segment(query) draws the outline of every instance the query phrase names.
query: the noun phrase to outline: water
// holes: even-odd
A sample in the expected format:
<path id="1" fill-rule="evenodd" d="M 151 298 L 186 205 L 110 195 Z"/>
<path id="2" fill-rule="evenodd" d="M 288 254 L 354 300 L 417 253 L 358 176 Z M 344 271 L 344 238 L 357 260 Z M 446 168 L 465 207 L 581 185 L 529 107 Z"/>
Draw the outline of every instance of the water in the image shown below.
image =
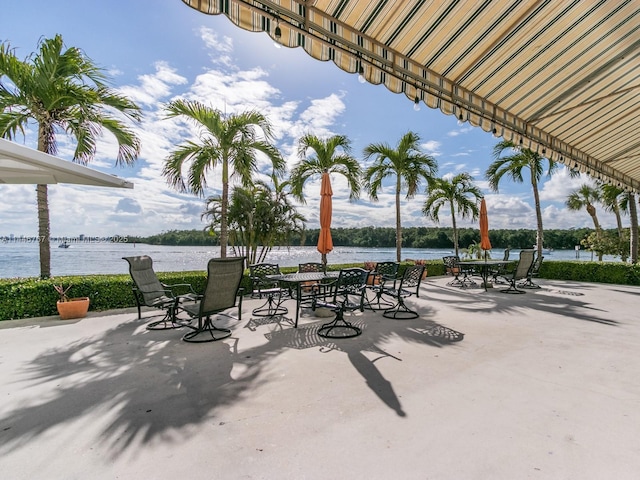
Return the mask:
<path id="1" fill-rule="evenodd" d="M 205 271 L 208 259 L 219 256 L 219 247 L 183 246 L 160 246 L 143 244 L 105 243 L 74 243 L 68 248 L 57 248 L 57 244 L 52 244 L 51 253 L 51 270 L 53 276 L 102 274 L 128 274 L 128 264 L 121 258 L 126 256 L 147 255 L 152 256 L 155 271 Z M 29 277 L 39 277 L 38 247 L 37 243 L 0 243 L 0 278 Z M 381 261 L 396 260 L 395 248 L 336 247 L 328 256 L 329 264 L 362 263 L 366 261 Z M 315 247 L 282 247 L 274 248 L 265 261 L 278 264 L 282 267 L 296 266 L 300 263 L 320 260 L 320 256 Z M 443 256 L 453 254 L 451 249 L 426 249 L 404 248 L 402 252 L 402 259 L 439 259 Z M 545 261 L 562 260 L 576 260 L 575 250 L 556 250 L 545 254 Z M 503 249 L 496 249 L 491 252 L 491 257 L 495 259 L 503 259 Z M 580 251 L 580 260 L 592 260 L 590 252 Z M 511 252 L 511 259 L 517 259 L 518 251 L 514 248 Z M 605 261 L 615 261 L 620 259 L 605 256 Z"/>

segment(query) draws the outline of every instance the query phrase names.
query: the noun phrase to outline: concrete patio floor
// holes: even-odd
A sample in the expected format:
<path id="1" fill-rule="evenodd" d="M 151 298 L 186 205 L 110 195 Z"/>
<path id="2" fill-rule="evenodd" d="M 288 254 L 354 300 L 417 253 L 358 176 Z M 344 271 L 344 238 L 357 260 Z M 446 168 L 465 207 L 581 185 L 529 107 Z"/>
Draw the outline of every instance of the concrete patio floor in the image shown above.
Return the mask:
<path id="1" fill-rule="evenodd" d="M 448 277 L 432 277 L 423 282 L 420 298 L 407 301 L 422 314 L 414 321 L 391 320 L 369 311 L 348 317 L 364 330 L 360 337 L 329 341 L 315 334 L 325 320 L 304 313 L 296 330 L 287 319 L 251 318 L 257 300 L 244 301 L 242 321 L 222 320 L 233 329 L 233 336 L 220 342 L 193 345 L 180 341 L 183 331 L 146 331 L 145 324 L 158 312 L 147 311 L 139 321 L 134 310 L 93 313 L 83 320 L 61 321 L 51 318 L 0 322 L 0 477 L 4 479 L 435 479 L 637 479 L 640 471 L 640 287 L 540 280 L 543 289 L 510 296 L 493 289 L 447 287 Z"/>

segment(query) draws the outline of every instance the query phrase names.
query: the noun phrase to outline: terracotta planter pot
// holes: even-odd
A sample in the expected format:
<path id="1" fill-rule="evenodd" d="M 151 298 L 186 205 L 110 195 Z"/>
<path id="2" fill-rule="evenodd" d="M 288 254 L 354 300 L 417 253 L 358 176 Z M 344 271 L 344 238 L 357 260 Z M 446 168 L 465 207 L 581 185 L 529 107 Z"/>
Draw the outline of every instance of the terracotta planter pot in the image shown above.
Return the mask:
<path id="1" fill-rule="evenodd" d="M 88 311 L 90 300 L 88 297 L 82 297 L 78 298 L 72 298 L 65 302 L 57 301 L 57 308 L 61 319 L 65 320 L 85 317 Z"/>

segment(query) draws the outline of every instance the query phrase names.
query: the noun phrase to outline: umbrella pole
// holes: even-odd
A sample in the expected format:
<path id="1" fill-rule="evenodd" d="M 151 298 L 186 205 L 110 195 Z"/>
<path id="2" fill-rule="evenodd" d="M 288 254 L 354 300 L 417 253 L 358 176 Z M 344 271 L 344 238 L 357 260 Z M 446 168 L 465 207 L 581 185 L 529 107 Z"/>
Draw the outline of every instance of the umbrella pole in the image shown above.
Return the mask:
<path id="1" fill-rule="evenodd" d="M 327 255 L 323 253 L 321 257 L 321 259 L 323 266 L 323 270 L 325 274 L 327 270 Z"/>

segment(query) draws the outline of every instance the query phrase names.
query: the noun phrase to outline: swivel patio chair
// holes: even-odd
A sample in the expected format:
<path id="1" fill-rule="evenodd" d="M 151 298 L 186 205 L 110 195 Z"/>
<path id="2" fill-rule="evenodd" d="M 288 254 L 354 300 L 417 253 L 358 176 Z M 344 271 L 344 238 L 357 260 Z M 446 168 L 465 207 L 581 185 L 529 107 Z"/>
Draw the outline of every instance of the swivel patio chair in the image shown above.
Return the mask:
<path id="1" fill-rule="evenodd" d="M 498 266 L 492 270 L 488 274 L 492 276 L 493 283 L 501 283 L 499 277 L 506 273 L 508 264 L 507 263 Z M 506 248 L 503 255 L 503 261 L 509 261 L 510 253 L 510 248 Z"/>
<path id="2" fill-rule="evenodd" d="M 406 268 L 402 277 L 398 284 L 385 289 L 385 294 L 396 299 L 396 304 L 383 312 L 383 316 L 387 318 L 400 319 L 411 319 L 416 318 L 420 315 L 415 311 L 409 309 L 405 303 L 405 298 L 414 295 L 419 298 L 419 290 L 425 265 L 414 265 Z"/>
<path id="3" fill-rule="evenodd" d="M 165 311 L 164 318 L 150 323 L 145 327 L 149 330 L 163 330 L 183 327 L 185 323 L 176 319 L 176 311 L 182 301 L 195 301 L 197 297 L 190 284 L 178 284 L 168 285 L 160 282 L 153 268 L 153 260 L 148 256 L 144 256 L 122 257 L 129 263 L 129 270 L 133 283 L 132 288 L 138 312 L 138 318 L 141 319 L 141 307 L 145 306 L 159 309 Z M 178 291 L 189 292 L 184 294 L 177 294 Z"/>
<path id="4" fill-rule="evenodd" d="M 455 278 L 446 284 L 452 286 L 464 287 L 468 285 L 475 285 L 475 282 L 470 278 L 473 273 L 473 268 L 465 268 L 461 265 L 459 256 L 454 255 L 443 257 L 443 262 L 445 266 L 445 274 L 451 275 Z M 460 278 L 461 274 L 463 278 Z"/>
<path id="5" fill-rule="evenodd" d="M 322 287 L 323 289 L 321 282 L 315 281 L 309 281 L 307 282 L 302 282 L 300 286 L 300 304 L 310 305 L 313 296 L 317 294 Z M 324 265 L 319 262 L 308 262 L 298 264 L 298 273 L 307 273 L 324 272 Z"/>
<path id="6" fill-rule="evenodd" d="M 529 271 L 525 280 L 518 283 L 518 287 L 523 288 L 533 289 L 537 289 L 541 288 L 539 285 L 533 282 L 533 277 L 539 276 L 539 272 L 544 256 L 540 255 L 541 256 L 536 257 Z"/>
<path id="7" fill-rule="evenodd" d="M 319 307 L 324 307 L 335 311 L 336 315 L 333 321 L 322 325 L 317 332 L 319 336 L 327 338 L 345 338 L 354 337 L 361 334 L 361 329 L 344 319 L 344 312 L 356 310 L 364 311 L 364 297 L 367 278 L 370 272 L 361 268 L 347 268 L 341 270 L 337 279 L 324 285 L 324 290 L 314 297 L 312 304 L 312 311 Z"/>
<path id="8" fill-rule="evenodd" d="M 399 262 L 389 261 L 376 263 L 373 271 L 369 273 L 365 294 L 365 301 L 366 307 L 372 310 L 382 310 L 390 308 L 394 306 L 394 302 L 384 298 L 385 291 L 391 284 L 395 285 L 395 283 L 398 279 Z M 372 292 L 374 295 L 373 300 L 369 300 L 367 293 Z"/>
<path id="9" fill-rule="evenodd" d="M 519 290 L 517 287 L 518 282 L 526 279 L 532 266 L 534 261 L 535 251 L 527 249 L 527 250 L 520 250 L 519 260 L 513 272 L 503 274 L 502 277 L 510 284 L 508 289 L 499 290 L 503 293 L 518 294 L 526 293 L 524 290 Z"/>
<path id="10" fill-rule="evenodd" d="M 207 281 L 204 292 L 197 303 L 181 305 L 180 309 L 192 318 L 199 320 L 196 326 L 186 325 L 193 330 L 185 334 L 182 338 L 185 342 L 200 343 L 220 340 L 231 336 L 231 330 L 227 328 L 219 328 L 215 326 L 212 319 L 213 315 L 223 315 L 235 318 L 223 312 L 237 306 L 237 319 L 241 320 L 242 298 L 243 290 L 240 286 L 244 271 L 245 257 L 230 257 L 228 258 L 217 258 L 209 260 L 207 268 Z"/>
<path id="11" fill-rule="evenodd" d="M 249 265 L 250 273 L 250 278 L 252 285 L 252 298 L 266 299 L 265 303 L 253 309 L 252 313 L 256 316 L 266 317 L 288 314 L 288 309 L 282 305 L 283 301 L 291 297 L 289 289 L 281 288 L 279 281 L 270 279 L 266 276 L 281 274 L 278 264 L 263 263 Z"/>

